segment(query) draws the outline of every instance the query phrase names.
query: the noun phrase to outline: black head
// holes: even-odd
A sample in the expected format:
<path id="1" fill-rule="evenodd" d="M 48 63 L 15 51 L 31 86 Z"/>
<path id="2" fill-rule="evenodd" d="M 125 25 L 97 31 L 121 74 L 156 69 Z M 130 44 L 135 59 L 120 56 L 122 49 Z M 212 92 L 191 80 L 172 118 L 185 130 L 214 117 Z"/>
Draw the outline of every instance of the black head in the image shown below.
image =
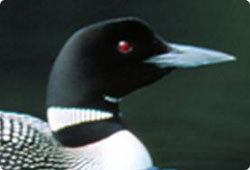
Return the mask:
<path id="1" fill-rule="evenodd" d="M 172 44 L 168 44 L 161 40 L 150 28 L 146 23 L 139 19 L 129 17 L 129 18 L 114 19 L 92 25 L 82 29 L 75 33 L 68 41 L 65 45 L 57 58 L 51 74 L 48 91 L 48 106 L 68 106 L 72 107 L 97 105 L 103 108 L 103 97 L 108 96 L 119 98 L 137 89 L 152 83 L 171 71 L 175 67 L 182 67 L 202 65 L 209 63 L 202 63 L 196 60 L 196 65 L 189 61 L 181 62 L 176 60 L 179 55 L 181 60 L 185 54 L 190 55 L 190 52 L 197 48 L 186 47 Z M 203 49 L 203 56 L 206 54 Z M 179 47 L 181 50 L 175 50 Z"/>
<path id="2" fill-rule="evenodd" d="M 78 106 L 84 103 L 99 100 L 106 95 L 119 98 L 136 89 L 151 83 L 164 75 L 171 70 L 171 68 L 163 70 L 157 68 L 156 66 L 145 63 L 145 60 L 157 54 L 165 53 L 169 50 L 165 44 L 160 41 L 152 31 L 147 24 L 140 20 L 135 18 L 124 18 L 122 19 L 115 19 L 89 26 L 80 30 L 73 35 L 66 44 L 60 53 L 55 63 L 50 79 L 48 98 L 48 104 L 54 106 L 63 105 Z"/>

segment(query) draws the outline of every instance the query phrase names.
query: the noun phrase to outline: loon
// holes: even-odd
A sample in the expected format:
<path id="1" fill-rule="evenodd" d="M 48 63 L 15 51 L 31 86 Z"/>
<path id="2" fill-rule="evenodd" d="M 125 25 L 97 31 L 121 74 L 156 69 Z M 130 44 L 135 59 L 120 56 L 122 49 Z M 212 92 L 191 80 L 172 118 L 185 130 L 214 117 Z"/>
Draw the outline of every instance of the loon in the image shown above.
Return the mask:
<path id="1" fill-rule="evenodd" d="M 170 43 L 165 41 L 151 29 L 149 25 L 139 18 L 131 17 L 123 17 L 100 22 L 81 29 L 74 34 L 66 43 L 57 57 L 49 78 L 47 97 L 47 111 L 48 123 L 34 117 L 24 114 L 12 112 L 0 111 L 0 167 L 4 170 L 164 170 L 155 167 L 147 149 L 141 141 L 123 124 L 121 119 L 122 115 L 119 106 L 124 96 L 138 89 L 151 84 L 176 69 L 194 68 L 205 65 L 236 60 L 233 56 L 217 51 L 199 47 Z"/>

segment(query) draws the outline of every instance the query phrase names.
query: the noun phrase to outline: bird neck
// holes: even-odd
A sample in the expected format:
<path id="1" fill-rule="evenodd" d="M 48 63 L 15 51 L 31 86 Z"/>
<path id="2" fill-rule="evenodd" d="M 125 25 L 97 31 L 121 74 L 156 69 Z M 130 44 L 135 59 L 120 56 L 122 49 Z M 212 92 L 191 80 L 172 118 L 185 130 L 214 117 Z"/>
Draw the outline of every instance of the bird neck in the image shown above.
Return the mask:
<path id="1" fill-rule="evenodd" d="M 47 112 L 48 121 L 52 131 L 54 135 L 64 146 L 73 147 L 77 147 L 95 142 L 102 139 L 107 137 L 124 128 L 121 122 L 121 115 L 119 111 L 118 101 L 111 97 L 107 95 L 106 100 L 104 97 L 103 101 L 96 101 L 92 104 L 89 102 L 82 105 L 81 107 L 77 106 L 72 107 L 68 106 L 52 106 L 48 107 Z"/>

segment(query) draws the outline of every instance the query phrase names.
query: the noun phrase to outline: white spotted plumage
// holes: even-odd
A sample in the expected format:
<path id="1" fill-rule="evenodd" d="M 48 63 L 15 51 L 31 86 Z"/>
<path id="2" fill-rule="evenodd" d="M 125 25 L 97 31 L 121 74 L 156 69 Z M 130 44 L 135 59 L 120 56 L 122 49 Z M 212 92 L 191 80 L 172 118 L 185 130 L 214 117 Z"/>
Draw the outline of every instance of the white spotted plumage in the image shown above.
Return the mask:
<path id="1" fill-rule="evenodd" d="M 5 170 L 114 170 L 147 169 L 152 167 L 152 161 L 148 152 L 144 145 L 130 132 L 127 130 L 122 130 L 97 142 L 89 144 L 85 146 L 73 148 L 62 146 L 53 136 L 52 132 L 47 123 L 39 119 L 26 115 L 15 113 L 0 111 L 0 167 Z M 101 119 L 106 118 L 101 112 L 96 112 L 97 117 Z"/>
<path id="2" fill-rule="evenodd" d="M 67 158 L 60 148 L 61 146 L 53 137 L 48 124 L 39 119 L 33 118 L 33 117 L 15 113 L 5 112 L 0 111 L 0 167 L 5 170 L 22 170 L 27 169 L 32 170 L 32 169 L 36 170 L 40 169 L 47 170 L 62 170 L 67 168 L 69 166 L 65 163 Z"/>

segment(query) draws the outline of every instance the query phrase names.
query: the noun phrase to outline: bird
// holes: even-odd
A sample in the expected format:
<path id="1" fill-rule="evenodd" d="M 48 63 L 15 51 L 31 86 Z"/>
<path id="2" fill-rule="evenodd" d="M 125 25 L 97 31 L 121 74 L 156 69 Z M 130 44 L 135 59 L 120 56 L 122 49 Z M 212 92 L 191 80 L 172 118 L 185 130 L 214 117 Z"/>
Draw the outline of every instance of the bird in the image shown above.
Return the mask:
<path id="1" fill-rule="evenodd" d="M 67 41 L 56 58 L 49 77 L 46 104 L 48 122 L 24 113 L 5 111 L 0 111 L 0 167 L 5 170 L 177 170 L 157 168 L 153 163 L 150 153 L 143 143 L 122 122 L 122 113 L 119 108 L 122 98 L 136 90 L 151 84 L 176 70 L 192 68 L 223 62 L 234 61 L 235 57 L 226 53 L 201 47 L 167 42 L 151 28 L 149 24 L 137 17 L 123 17 L 101 21 L 87 26 L 75 32 Z"/>

